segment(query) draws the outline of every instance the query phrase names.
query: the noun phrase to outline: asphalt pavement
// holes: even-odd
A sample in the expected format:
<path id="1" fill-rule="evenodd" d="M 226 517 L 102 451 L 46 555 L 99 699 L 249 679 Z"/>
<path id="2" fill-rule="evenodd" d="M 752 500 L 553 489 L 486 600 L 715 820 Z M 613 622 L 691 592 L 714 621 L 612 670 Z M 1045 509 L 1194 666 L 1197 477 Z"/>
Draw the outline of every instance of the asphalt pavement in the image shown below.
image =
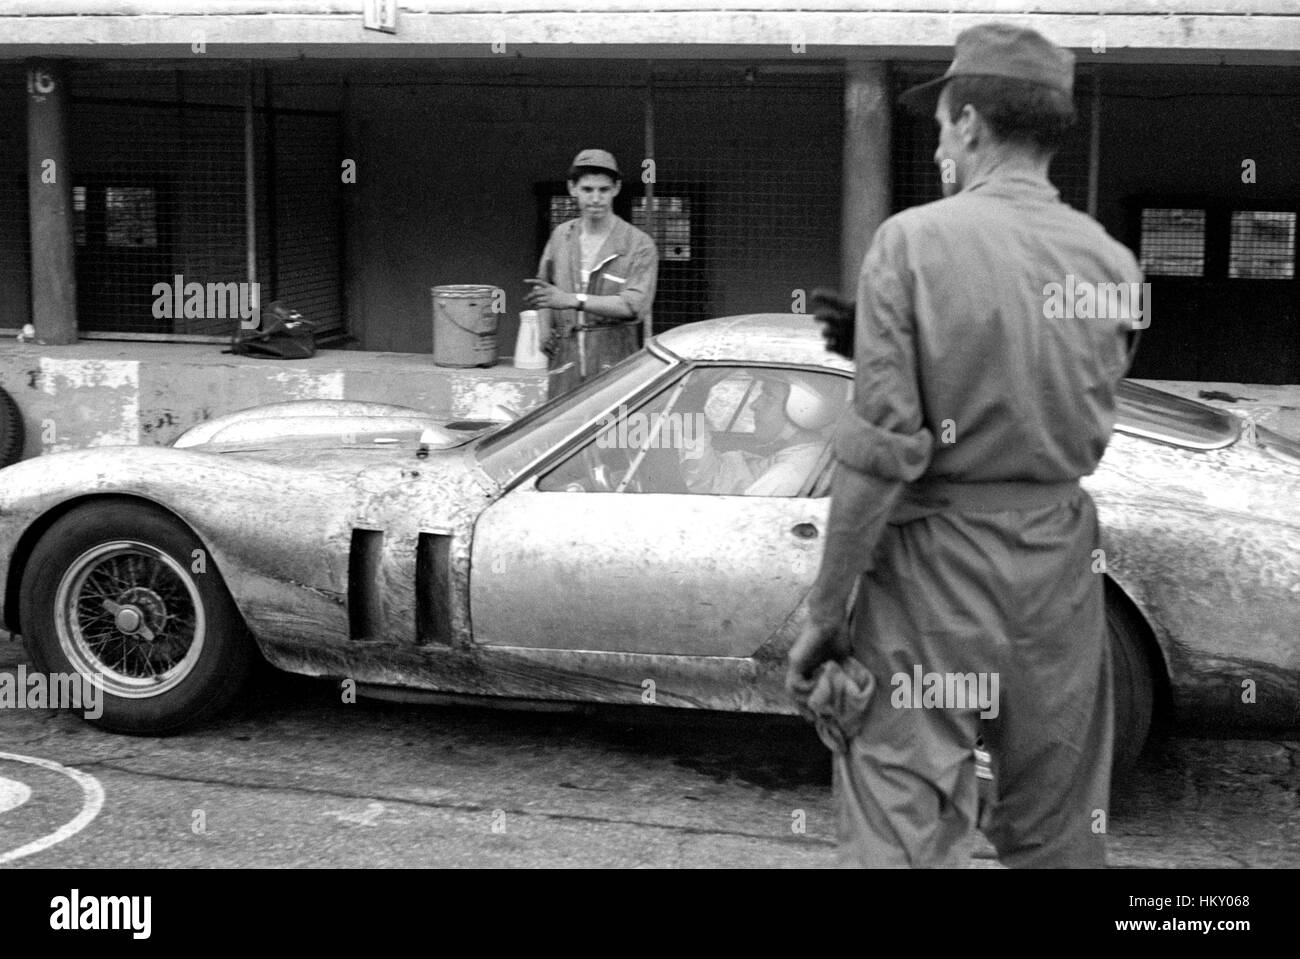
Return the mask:
<path id="1" fill-rule="evenodd" d="M 169 738 L 129 737 L 100 732 L 74 714 L 40 710 L 0 710 L 0 867 L 398 867 L 545 866 L 572 867 L 822 867 L 834 864 L 834 827 L 827 752 L 800 721 L 644 707 L 571 714 L 349 702 L 328 682 L 276 675 L 263 678 L 234 715 L 207 727 Z M 1116 784 L 1112 802 L 1109 861 L 1117 867 L 1272 867 L 1300 865 L 1300 743 L 1283 738 L 1223 739 L 1203 735 L 1157 742 L 1133 774 Z M 12 672 L 26 659 L 20 644 L 0 640 L 0 671 Z M 996 867 L 990 846 L 978 837 L 970 849 L 970 866 Z"/>

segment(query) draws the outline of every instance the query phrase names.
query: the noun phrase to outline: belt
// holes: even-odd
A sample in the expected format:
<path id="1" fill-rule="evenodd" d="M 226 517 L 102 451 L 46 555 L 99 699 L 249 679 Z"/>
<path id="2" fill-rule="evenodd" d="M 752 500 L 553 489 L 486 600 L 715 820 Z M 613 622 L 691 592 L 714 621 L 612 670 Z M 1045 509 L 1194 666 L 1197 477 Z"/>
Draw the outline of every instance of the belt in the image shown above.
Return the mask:
<path id="1" fill-rule="evenodd" d="M 968 512 L 998 512 L 1030 509 L 1067 502 L 1083 492 L 1078 480 L 1053 482 L 1013 481 L 981 482 L 957 482 L 934 479 L 922 479 L 908 485 L 891 514 L 888 523 L 897 525 L 945 511 Z"/>
<path id="2" fill-rule="evenodd" d="M 580 333 L 588 333 L 594 331 L 607 331 L 638 323 L 636 318 L 628 320 L 614 320 L 602 323 L 589 323 L 575 324 L 566 328 L 557 328 L 556 334 L 561 338 L 571 338 Z"/>

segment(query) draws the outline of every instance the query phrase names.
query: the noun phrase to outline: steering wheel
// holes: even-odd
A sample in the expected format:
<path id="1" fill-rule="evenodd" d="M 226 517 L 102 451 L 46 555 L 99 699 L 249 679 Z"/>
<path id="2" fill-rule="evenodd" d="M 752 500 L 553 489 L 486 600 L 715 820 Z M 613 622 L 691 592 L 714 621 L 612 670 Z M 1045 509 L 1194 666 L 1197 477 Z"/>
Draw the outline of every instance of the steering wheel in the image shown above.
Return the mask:
<path id="1" fill-rule="evenodd" d="M 615 448 L 607 451 L 607 455 L 603 456 L 594 444 L 586 447 L 581 454 L 580 460 L 584 490 L 591 492 L 615 492 L 621 480 L 631 466 L 630 451 Z M 634 477 L 625 489 L 640 493 L 642 486 L 639 478 Z"/>

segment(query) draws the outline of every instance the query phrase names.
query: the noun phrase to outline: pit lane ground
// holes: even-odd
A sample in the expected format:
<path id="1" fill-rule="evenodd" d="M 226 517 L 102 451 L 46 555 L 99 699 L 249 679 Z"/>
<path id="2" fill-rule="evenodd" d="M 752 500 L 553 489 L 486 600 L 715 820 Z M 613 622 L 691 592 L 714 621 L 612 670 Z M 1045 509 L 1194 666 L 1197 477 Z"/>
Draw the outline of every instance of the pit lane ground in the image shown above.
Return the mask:
<path id="1" fill-rule="evenodd" d="M 126 737 L 99 732 L 71 712 L 0 710 L 0 752 L 24 759 L 0 758 L 0 868 L 615 866 L 619 867 L 822 867 L 835 862 L 828 756 L 813 732 L 799 721 L 646 708 L 572 715 L 344 701 L 335 685 L 276 674 L 260 678 L 252 697 L 225 721 L 170 739 Z M 1110 862 L 1118 867 L 1278 867 L 1300 865 L 1300 743 L 1288 738 L 1223 740 L 1201 733 L 1156 743 L 1134 773 L 1115 784 L 1110 825 Z M 85 773 L 103 789 L 102 807 L 87 819 L 87 786 L 49 763 Z M 0 637 L 0 670 L 13 672 L 27 660 L 20 644 Z M 991 847 L 980 837 L 971 849 L 971 866 L 994 866 Z M 80 815 L 83 826 L 34 852 L 4 859 L 67 828 Z"/>

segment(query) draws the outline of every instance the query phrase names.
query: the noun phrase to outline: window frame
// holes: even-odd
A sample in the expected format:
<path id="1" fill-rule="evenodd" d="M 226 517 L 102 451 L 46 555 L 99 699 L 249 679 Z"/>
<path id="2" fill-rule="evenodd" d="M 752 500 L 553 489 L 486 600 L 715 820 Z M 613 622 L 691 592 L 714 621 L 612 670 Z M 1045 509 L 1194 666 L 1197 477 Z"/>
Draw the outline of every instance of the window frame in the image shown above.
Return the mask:
<path id="1" fill-rule="evenodd" d="M 853 376 L 851 372 L 827 367 L 754 362 L 737 360 L 684 362 L 674 375 L 664 377 L 614 409 L 626 407 L 629 414 L 640 412 L 647 406 L 675 390 L 681 390 L 688 378 L 699 370 L 724 369 L 747 371 L 778 370 L 836 377 L 849 380 L 849 388 L 845 411 L 851 403 Z M 563 452 L 556 450 L 526 471 L 527 477 L 539 491 L 545 478 L 585 452 L 609 426 L 601 427 L 602 418 L 585 429 L 580 436 L 571 437 L 563 446 Z M 820 499 L 830 495 L 829 472 L 833 462 L 834 427 L 832 426 L 816 463 L 795 494 L 790 496 L 760 498 L 783 499 Z M 740 413 L 751 399 L 754 383 L 750 383 L 728 426 L 733 426 Z M 654 493 L 650 495 L 730 495 L 743 496 L 747 494 L 724 494 L 686 492 Z M 609 493 L 639 492 L 626 490 L 628 479 L 625 475 L 618 490 L 600 491 Z M 630 455 L 644 454 L 645 450 L 638 450 Z M 545 492 L 565 492 L 560 489 L 550 489 Z"/>

